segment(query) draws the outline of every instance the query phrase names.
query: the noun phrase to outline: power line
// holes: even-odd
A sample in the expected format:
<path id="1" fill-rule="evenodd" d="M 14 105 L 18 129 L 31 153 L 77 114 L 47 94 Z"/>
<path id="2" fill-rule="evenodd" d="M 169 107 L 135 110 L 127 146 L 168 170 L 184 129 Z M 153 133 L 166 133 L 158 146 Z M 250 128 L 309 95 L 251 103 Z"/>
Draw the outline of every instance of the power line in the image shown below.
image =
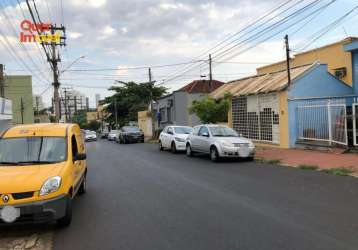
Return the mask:
<path id="1" fill-rule="evenodd" d="M 219 49 L 214 52 L 214 60 L 218 60 L 217 58 L 223 53 L 227 53 L 234 48 L 241 44 L 245 42 L 249 42 L 250 40 L 254 40 L 258 38 L 260 34 L 262 35 L 270 31 L 277 26 L 279 26 L 283 23 L 287 22 L 289 17 L 291 17 L 300 13 L 305 9 L 322 0 L 316 0 L 312 2 L 311 2 L 298 10 L 295 11 L 287 16 L 284 17 L 265 28 L 260 30 L 237 44 L 219 53 Z M 253 30 L 250 30 L 241 35 L 240 37 L 230 42 L 221 48 L 220 49 L 221 50 L 226 47 L 230 45 L 234 42 L 238 42 L 248 34 L 252 33 L 252 31 L 256 31 L 257 27 L 255 28 L 254 26 Z M 269 20 L 265 21 L 265 24 L 277 19 L 280 15 L 295 7 L 296 5 L 287 8 L 276 15 L 272 17 L 269 18 Z M 164 81 L 166 82 L 171 81 L 180 75 L 186 73 L 196 68 L 192 67 L 184 71 L 179 74 L 169 77 Z M 302 0 L 298 2 L 299 3 L 303 2 L 302 1 Z M 203 64 L 198 65 L 202 67 Z M 259 25 L 261 27 L 262 25 L 263 24 Z"/>
<path id="2" fill-rule="evenodd" d="M 40 70 L 37 64 L 33 59 L 31 55 L 29 53 L 27 49 L 24 45 L 24 44 L 18 41 L 17 45 L 18 44 L 20 44 L 20 46 L 25 52 L 27 56 L 32 63 L 42 76 L 45 79 L 49 81 L 49 80 L 45 74 L 44 74 L 42 70 Z M 8 25 L 10 28 L 15 37 L 17 36 L 17 33 L 15 28 L 13 24 L 10 20 L 9 17 L 4 10 L 4 7 L 0 1 L 0 9 L 2 14 L 5 18 L 7 22 L 10 25 Z"/>
<path id="3" fill-rule="evenodd" d="M 293 18 L 299 15 L 312 8 L 320 2 L 323 0 L 315 0 L 292 13 L 273 24 L 254 34 L 245 39 L 244 40 L 239 42 L 239 40 L 240 39 L 235 40 L 235 41 L 240 43 L 238 43 L 223 51 L 218 54 L 217 54 L 213 57 L 219 58 L 226 55 L 235 48 L 258 38 L 270 32 L 284 24 L 288 22 Z M 337 0 L 334 0 L 331 2 L 335 1 Z"/>
<path id="4" fill-rule="evenodd" d="M 358 9 L 358 4 L 357 6 L 353 8 L 342 16 L 337 19 L 333 22 L 328 25 L 319 31 L 315 33 L 309 41 L 299 49 L 297 50 L 302 51 L 303 51 L 306 49 L 315 42 L 329 32 L 334 29 L 341 23 L 342 23 L 344 19 L 345 19 L 356 10 Z"/>
<path id="5" fill-rule="evenodd" d="M 180 63 L 170 64 L 159 65 L 147 66 L 141 66 L 129 67 L 111 68 L 107 68 L 89 69 L 71 69 L 66 71 L 71 72 L 78 72 L 103 71 L 115 71 L 128 70 L 147 69 L 150 67 L 151 68 L 158 68 L 171 67 L 183 65 L 188 64 L 192 64 L 197 63 L 202 61 L 203 60 L 198 60 L 196 61 L 192 61 Z"/>
<path id="6" fill-rule="evenodd" d="M 274 8 L 264 15 L 258 18 L 254 21 L 250 23 L 236 32 L 235 32 L 227 37 L 222 41 L 217 44 L 213 47 L 207 50 L 195 58 L 196 59 L 200 58 L 200 57 L 205 55 L 205 56 L 213 50 L 217 48 L 228 41 L 252 27 L 256 25 L 258 23 L 262 21 L 265 21 L 265 18 L 270 16 L 277 11 L 291 2 L 293 0 L 289 0 L 285 2 Z M 177 70 L 173 73 L 167 77 L 169 82 L 169 80 L 170 80 L 178 74 L 183 71 L 185 72 L 189 71 L 194 68 L 192 67 L 184 67 L 183 69 Z M 292 8 L 292 6 L 279 13 L 275 16 L 269 19 L 271 20 L 276 17 L 287 11 L 288 9 Z M 296 3 L 296 4 L 301 2 L 305 0 L 301 0 Z M 245 33 L 251 32 L 254 31 L 252 30 Z M 257 26 L 254 30 L 258 28 Z M 224 47 L 227 46 L 226 44 Z M 199 65 L 200 66 L 203 64 Z"/>
<path id="7" fill-rule="evenodd" d="M 233 55 L 228 58 L 225 59 L 228 60 L 229 60 L 239 55 L 240 54 L 244 53 L 260 44 L 265 42 L 281 33 L 286 31 L 293 27 L 297 24 L 303 21 L 316 13 L 322 9 L 320 8 L 325 8 L 329 5 L 330 5 L 337 0 L 332 0 L 332 1 L 308 14 L 302 18 L 301 18 L 288 26 L 283 28 L 277 32 L 275 33 L 274 33 L 268 37 L 264 38 L 263 40 L 259 41 L 254 44 L 239 51 Z"/>

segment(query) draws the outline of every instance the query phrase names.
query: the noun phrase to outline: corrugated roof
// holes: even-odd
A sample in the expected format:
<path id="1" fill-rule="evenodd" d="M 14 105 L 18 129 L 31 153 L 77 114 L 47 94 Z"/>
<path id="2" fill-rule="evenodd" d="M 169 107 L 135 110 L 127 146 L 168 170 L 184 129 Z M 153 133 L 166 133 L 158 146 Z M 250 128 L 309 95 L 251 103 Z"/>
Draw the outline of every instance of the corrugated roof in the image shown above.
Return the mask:
<path id="1" fill-rule="evenodd" d="M 288 85 L 288 81 L 287 70 L 266 74 L 261 75 L 257 75 L 236 80 L 230 82 L 217 89 L 211 93 L 211 96 L 216 99 L 222 98 L 227 92 L 234 96 L 240 96 L 260 94 L 264 93 L 277 92 L 285 89 Z M 292 81 L 297 78 L 316 65 L 318 64 L 316 62 L 315 64 L 296 67 L 291 69 L 291 77 Z"/>
<path id="2" fill-rule="evenodd" d="M 224 85 L 224 82 L 219 81 L 215 80 L 212 80 L 212 84 L 210 89 L 209 80 L 194 80 L 194 81 L 186 85 L 177 91 L 184 91 L 190 93 L 210 93 L 215 90 Z"/>

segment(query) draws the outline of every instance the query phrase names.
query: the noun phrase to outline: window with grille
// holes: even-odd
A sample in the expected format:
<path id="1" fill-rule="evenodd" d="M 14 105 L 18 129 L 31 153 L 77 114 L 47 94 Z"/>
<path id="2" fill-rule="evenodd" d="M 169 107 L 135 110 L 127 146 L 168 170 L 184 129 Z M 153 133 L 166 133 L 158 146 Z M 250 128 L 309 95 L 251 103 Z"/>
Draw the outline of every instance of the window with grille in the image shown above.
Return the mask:
<path id="1" fill-rule="evenodd" d="M 262 141 L 266 141 L 275 143 L 279 143 L 279 108 L 278 99 L 276 94 L 271 94 L 267 95 L 263 95 L 233 98 L 232 102 L 232 106 L 233 128 L 240 134 L 245 137 L 255 140 Z"/>

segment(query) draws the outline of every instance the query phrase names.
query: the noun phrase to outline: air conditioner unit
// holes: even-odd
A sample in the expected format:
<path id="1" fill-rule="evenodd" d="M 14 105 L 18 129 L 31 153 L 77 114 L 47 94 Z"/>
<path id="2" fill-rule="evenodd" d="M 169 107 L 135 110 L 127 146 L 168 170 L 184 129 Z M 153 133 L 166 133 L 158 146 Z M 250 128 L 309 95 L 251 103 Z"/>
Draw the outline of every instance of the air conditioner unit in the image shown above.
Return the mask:
<path id="1" fill-rule="evenodd" d="M 341 79 L 347 75 L 347 71 L 346 67 L 342 67 L 344 68 L 340 68 L 334 69 L 334 73 L 337 78 L 340 79 Z"/>

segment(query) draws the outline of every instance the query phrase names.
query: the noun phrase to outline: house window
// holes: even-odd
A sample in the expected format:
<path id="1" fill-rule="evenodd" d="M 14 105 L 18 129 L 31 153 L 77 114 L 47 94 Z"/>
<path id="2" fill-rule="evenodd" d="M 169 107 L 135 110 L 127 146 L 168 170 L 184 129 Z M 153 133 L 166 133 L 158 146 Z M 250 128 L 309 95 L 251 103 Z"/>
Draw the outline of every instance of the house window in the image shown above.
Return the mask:
<path id="1" fill-rule="evenodd" d="M 272 95 L 263 95 L 244 97 L 234 98 L 232 101 L 232 107 L 233 127 L 237 132 L 243 136 L 254 140 L 271 142 L 274 143 L 279 143 L 279 115 L 278 100 L 276 95 Z"/>

